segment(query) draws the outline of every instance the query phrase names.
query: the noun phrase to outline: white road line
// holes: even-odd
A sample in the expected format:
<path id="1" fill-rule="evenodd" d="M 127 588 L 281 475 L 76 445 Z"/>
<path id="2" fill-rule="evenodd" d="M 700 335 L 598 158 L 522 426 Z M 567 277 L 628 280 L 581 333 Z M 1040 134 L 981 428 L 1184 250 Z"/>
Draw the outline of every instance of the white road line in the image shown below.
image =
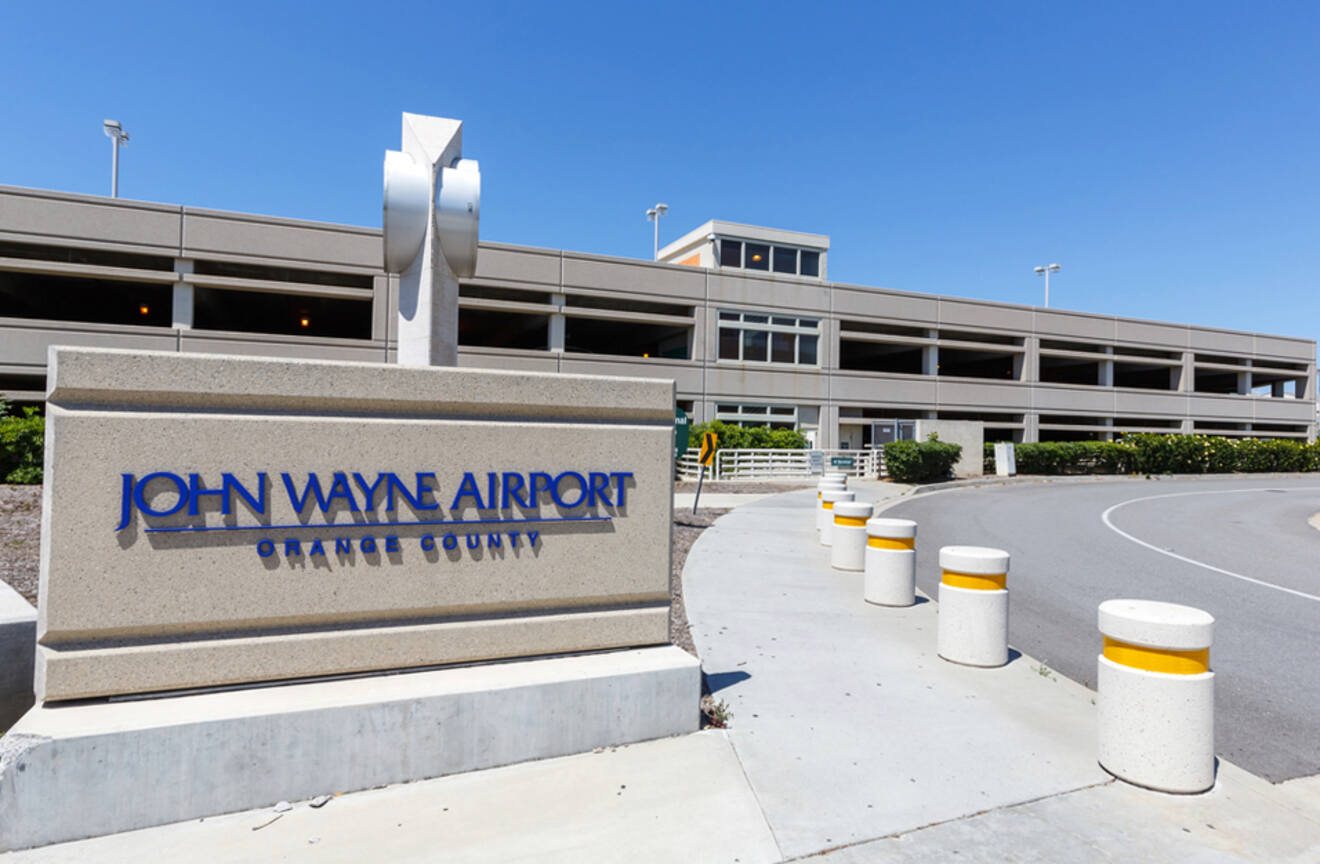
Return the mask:
<path id="1" fill-rule="evenodd" d="M 1109 516 L 1116 510 L 1133 503 L 1158 499 L 1199 495 L 1220 494 L 1234 494 L 1252 492 L 1265 492 L 1274 487 L 1261 487 L 1259 488 L 1223 490 L 1209 490 L 1155 495 L 1136 498 L 1121 502 L 1110 507 L 1104 511 L 1101 517 L 1103 523 L 1114 532 L 1139 545 L 1177 560 L 1237 579 L 1314 601 L 1320 602 L 1320 597 L 1293 589 L 1277 585 L 1210 565 L 1158 547 L 1133 536 L 1114 525 Z M 1288 491 L 1320 491 L 1320 487 L 1291 487 Z"/>

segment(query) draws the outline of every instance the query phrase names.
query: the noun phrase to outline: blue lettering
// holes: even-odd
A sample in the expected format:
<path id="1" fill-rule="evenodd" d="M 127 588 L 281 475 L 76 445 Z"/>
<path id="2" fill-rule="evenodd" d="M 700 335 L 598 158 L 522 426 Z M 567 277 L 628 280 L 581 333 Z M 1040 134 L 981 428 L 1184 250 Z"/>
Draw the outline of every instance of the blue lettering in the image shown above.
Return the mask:
<path id="1" fill-rule="evenodd" d="M 578 472 L 566 471 L 557 476 L 552 487 L 552 497 L 556 505 L 562 508 L 570 509 L 580 506 L 587 497 L 588 493 L 587 480 Z M 570 504 L 561 497 L 560 487 L 565 478 L 574 479 L 578 484 L 579 496 Z"/>
<path id="2" fill-rule="evenodd" d="M 459 542 L 455 534 L 446 534 L 442 539 L 442 545 L 445 550 L 451 551 L 457 548 Z"/>
<path id="3" fill-rule="evenodd" d="M 352 548 L 351 539 L 346 537 L 335 537 L 335 553 L 338 555 L 347 555 L 352 553 Z"/>
<path id="4" fill-rule="evenodd" d="M 467 533 L 466 536 L 466 544 L 468 549 L 476 549 L 480 547 L 480 541 L 481 539 L 480 534 Z"/>
<path id="5" fill-rule="evenodd" d="M 254 496 L 230 473 L 223 473 L 221 489 L 207 490 L 202 483 L 200 474 L 194 473 L 189 475 L 190 500 L 188 510 L 189 515 L 198 515 L 201 496 L 207 495 L 220 497 L 222 514 L 227 515 L 231 514 L 231 504 L 234 492 L 243 498 L 256 512 L 264 514 L 266 510 L 266 474 L 262 472 L 257 474 L 259 487 L 258 495 Z"/>
<path id="6" fill-rule="evenodd" d="M 270 539 L 262 539 L 258 541 L 256 548 L 260 557 L 269 557 L 275 553 L 275 545 Z"/>
<path id="7" fill-rule="evenodd" d="M 382 483 L 388 475 L 378 474 L 374 483 L 368 484 L 362 474 L 355 472 L 353 475 L 354 480 L 362 491 L 365 496 L 365 506 L 362 508 L 367 511 L 374 511 L 376 508 L 376 503 L 377 491 Z"/>
<path id="8" fill-rule="evenodd" d="M 468 497 L 474 498 L 476 509 L 486 509 L 478 490 L 474 476 L 469 472 L 464 474 L 458 491 L 449 510 L 457 511 L 462 509 L 459 502 Z"/>
<path id="9" fill-rule="evenodd" d="M 310 546 L 308 554 L 310 556 L 325 556 L 325 551 L 322 542 L 319 538 L 315 538 Z"/>
<path id="10" fill-rule="evenodd" d="M 312 494 L 323 513 L 328 509 L 328 500 L 324 497 L 316 474 L 312 473 L 308 475 L 308 481 L 300 497 L 297 493 L 290 474 L 282 472 L 281 476 L 291 503 L 299 514 L 303 513 L 308 507 L 308 497 Z"/>
<path id="11" fill-rule="evenodd" d="M 549 491 L 553 483 L 553 479 L 550 474 L 535 472 L 530 474 L 530 496 L 532 501 L 531 507 L 540 507 L 540 496 L 542 492 Z"/>
<path id="12" fill-rule="evenodd" d="M 511 547 L 516 548 L 518 547 L 518 539 L 521 532 L 513 531 L 507 532 L 510 539 L 510 543 Z"/>
<path id="13" fill-rule="evenodd" d="M 360 509 L 351 491 L 347 475 L 343 472 L 337 472 L 333 473 L 334 480 L 329 493 L 326 497 L 327 504 L 332 500 L 338 498 L 346 500 L 351 511 L 358 512 Z M 323 513 L 329 508 L 323 507 Z"/>
<path id="14" fill-rule="evenodd" d="M 389 510 L 393 511 L 397 510 L 395 499 L 396 492 L 402 496 L 409 506 L 416 511 L 439 510 L 439 503 L 425 503 L 425 496 L 430 491 L 427 487 L 425 482 L 426 478 L 435 479 L 435 474 L 430 472 L 417 472 L 416 477 L 416 495 L 414 496 L 400 480 L 392 473 L 387 474 L 389 481 Z"/>
<path id="15" fill-rule="evenodd" d="M 487 535 L 487 548 L 501 548 L 502 537 L 497 533 L 491 533 Z"/>
<path id="16" fill-rule="evenodd" d="M 189 491 L 188 486 L 182 478 L 172 473 L 166 472 L 156 472 L 143 477 L 137 484 L 134 491 L 134 502 L 140 511 L 150 516 L 161 517 L 172 515 L 178 512 L 189 503 Z M 179 498 L 173 507 L 167 510 L 155 510 L 148 506 L 145 499 L 145 489 L 155 478 L 165 478 L 174 484 Z"/>
<path id="17" fill-rule="evenodd" d="M 511 499 L 524 509 L 533 507 L 532 502 L 517 494 L 526 487 L 521 473 L 505 472 L 503 476 L 503 489 L 500 509 L 509 510 Z"/>
<path id="18" fill-rule="evenodd" d="M 529 546 L 535 546 L 537 540 L 539 536 L 540 531 L 528 531 L 527 534 Z"/>
<path id="19" fill-rule="evenodd" d="M 598 498 L 606 506 L 614 506 L 608 495 L 609 474 L 599 472 L 589 472 L 590 479 L 589 506 L 595 506 Z"/>
<path id="20" fill-rule="evenodd" d="M 288 557 L 301 556 L 302 554 L 299 540 L 294 538 L 286 538 L 284 542 L 284 554 Z"/>
<path id="21" fill-rule="evenodd" d="M 487 500 L 489 508 L 494 508 L 497 497 L 497 492 L 498 474 L 491 472 L 488 475 L 488 493 Z"/>
<path id="22" fill-rule="evenodd" d="M 620 507 L 625 506 L 625 479 L 634 477 L 633 472 L 611 472 L 610 477 L 616 479 L 617 483 L 616 487 L 617 497 L 617 502 Z"/>
<path id="23" fill-rule="evenodd" d="M 398 537 L 394 535 L 387 535 L 385 538 L 385 549 L 386 553 L 396 553 L 401 551 Z"/>
<path id="24" fill-rule="evenodd" d="M 364 536 L 360 542 L 361 551 L 365 554 L 373 554 L 377 552 L 377 545 L 375 539 L 370 536 Z"/>
<path id="25" fill-rule="evenodd" d="M 435 549 L 435 541 L 433 535 L 425 534 L 420 539 L 420 546 L 423 551 L 430 551 Z"/>
<path id="26" fill-rule="evenodd" d="M 121 518 L 120 523 L 115 530 L 116 532 L 121 531 L 128 526 L 131 516 L 131 506 L 133 482 L 133 474 L 121 474 Z"/>

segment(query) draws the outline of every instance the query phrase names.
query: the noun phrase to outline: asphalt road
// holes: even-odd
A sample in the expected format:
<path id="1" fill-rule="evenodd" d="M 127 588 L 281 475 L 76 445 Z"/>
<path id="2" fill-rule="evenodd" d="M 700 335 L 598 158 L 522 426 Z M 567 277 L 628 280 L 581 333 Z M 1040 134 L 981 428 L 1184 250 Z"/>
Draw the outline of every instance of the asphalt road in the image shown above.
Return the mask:
<path id="1" fill-rule="evenodd" d="M 1125 597 L 1170 601 L 1206 609 L 1217 619 L 1210 663 L 1216 674 L 1216 753 L 1234 763 L 1274 782 L 1320 773 L 1320 533 L 1307 519 L 1320 511 L 1320 477 L 1243 479 L 1086 480 L 962 488 L 911 498 L 884 513 L 918 521 L 918 587 L 934 598 L 939 587 L 938 549 L 945 544 L 986 545 L 1010 551 L 1010 645 L 1060 673 L 1094 688 L 1101 638 L 1097 629 L 1097 607 L 1102 600 Z"/>

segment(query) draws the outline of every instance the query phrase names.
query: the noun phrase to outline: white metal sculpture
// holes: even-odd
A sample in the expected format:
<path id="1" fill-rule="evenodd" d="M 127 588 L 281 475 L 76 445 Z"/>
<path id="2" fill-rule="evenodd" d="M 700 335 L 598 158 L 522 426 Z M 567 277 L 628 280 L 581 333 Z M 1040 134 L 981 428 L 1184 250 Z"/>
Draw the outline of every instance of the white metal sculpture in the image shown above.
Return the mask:
<path id="1" fill-rule="evenodd" d="M 385 151 L 383 199 L 383 255 L 386 272 L 399 276 L 398 363 L 405 365 L 457 365 L 458 280 L 475 274 L 478 245 L 480 202 L 480 173 L 477 161 L 461 158 L 461 121 L 403 113 L 402 151 Z"/>

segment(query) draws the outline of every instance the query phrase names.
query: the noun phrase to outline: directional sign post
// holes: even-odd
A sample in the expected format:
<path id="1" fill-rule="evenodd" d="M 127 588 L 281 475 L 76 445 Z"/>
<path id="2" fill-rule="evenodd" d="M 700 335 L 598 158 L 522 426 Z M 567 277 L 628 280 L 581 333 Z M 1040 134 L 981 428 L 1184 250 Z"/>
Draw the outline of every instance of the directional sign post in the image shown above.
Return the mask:
<path id="1" fill-rule="evenodd" d="M 689 441 L 691 424 L 690 419 L 682 409 L 676 407 L 675 414 L 674 458 L 677 462 L 687 450 Z"/>
<path id="2" fill-rule="evenodd" d="M 694 497 L 693 514 L 696 514 L 699 500 L 707 467 L 712 466 L 714 463 L 718 440 L 717 434 L 709 431 L 703 434 L 699 458 L 699 462 L 701 466 L 698 483 L 698 488 Z"/>

